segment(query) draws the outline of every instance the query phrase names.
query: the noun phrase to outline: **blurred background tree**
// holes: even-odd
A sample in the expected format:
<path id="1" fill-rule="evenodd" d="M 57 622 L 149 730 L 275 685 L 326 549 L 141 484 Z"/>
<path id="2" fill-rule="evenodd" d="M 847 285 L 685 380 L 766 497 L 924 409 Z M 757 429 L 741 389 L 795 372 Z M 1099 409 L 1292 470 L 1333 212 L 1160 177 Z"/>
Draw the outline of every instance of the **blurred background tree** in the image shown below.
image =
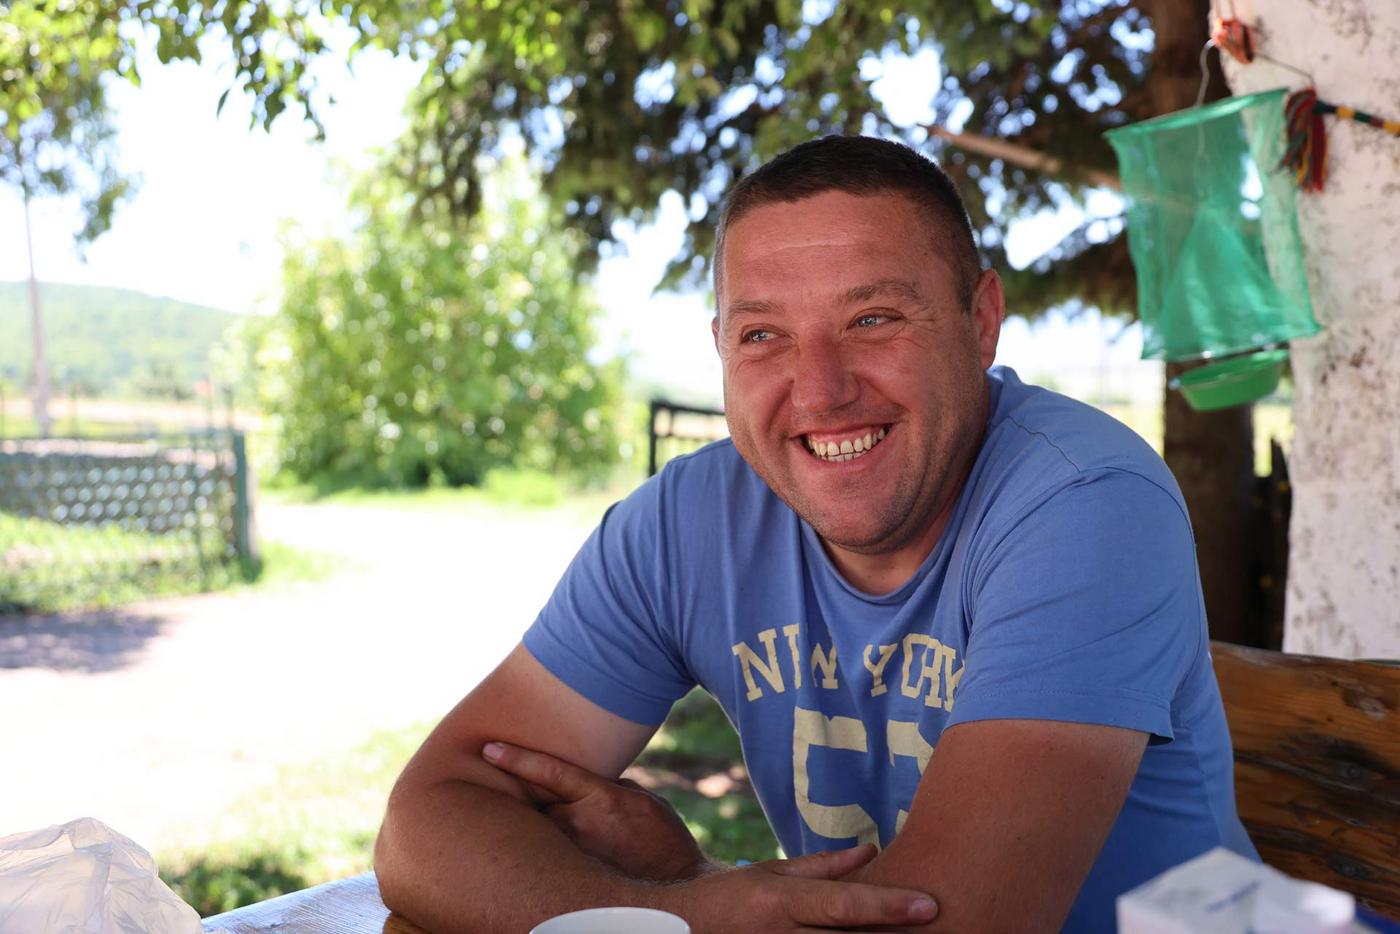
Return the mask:
<path id="1" fill-rule="evenodd" d="M 255 328 L 255 356 L 262 407 L 278 424 L 279 463 L 298 479 L 333 485 L 404 486 L 477 484 L 497 466 L 598 477 L 618 460 L 622 363 L 595 364 L 589 359 L 599 307 L 575 271 L 582 236 L 550 229 L 536 183 L 522 159 L 507 159 L 492 170 L 478 222 L 466 233 L 412 217 L 402 181 L 387 173 L 362 177 L 351 200 L 363 218 L 351 238 L 288 244 L 280 313 Z"/>
<path id="2" fill-rule="evenodd" d="M 29 257 L 29 295 L 32 343 L 30 381 L 33 392 L 33 412 L 41 435 L 48 435 L 51 423 L 47 408 L 52 389 L 44 348 L 42 316 L 30 230 L 30 204 L 35 198 L 78 196 L 83 222 L 76 236 L 79 245 L 90 242 L 107 230 L 118 204 L 130 195 L 134 180 L 117 170 L 115 135 L 109 116 L 102 80 L 111 73 L 132 73 L 125 43 L 117 35 L 117 23 L 95 5 L 16 0 L 0 4 L 0 181 L 18 191 L 24 206 L 26 247 Z"/>

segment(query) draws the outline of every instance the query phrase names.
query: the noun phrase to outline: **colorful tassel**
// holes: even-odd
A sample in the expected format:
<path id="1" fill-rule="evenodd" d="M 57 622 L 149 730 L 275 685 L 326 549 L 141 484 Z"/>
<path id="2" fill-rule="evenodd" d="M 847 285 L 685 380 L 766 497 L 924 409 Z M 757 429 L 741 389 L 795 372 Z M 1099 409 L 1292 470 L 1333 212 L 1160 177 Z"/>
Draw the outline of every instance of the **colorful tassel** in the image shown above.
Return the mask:
<path id="1" fill-rule="evenodd" d="M 1286 104 L 1287 147 L 1280 165 L 1292 171 L 1300 187 L 1305 191 L 1323 192 L 1325 183 L 1326 136 L 1315 88 L 1306 88 L 1290 94 Z"/>
<path id="2" fill-rule="evenodd" d="M 1326 178 L 1325 166 L 1327 143 L 1323 115 L 1333 115 L 1372 126 L 1396 136 L 1400 136 L 1400 121 L 1389 120 L 1342 105 L 1337 105 L 1319 100 L 1314 88 L 1306 88 L 1289 95 L 1286 104 L 1287 147 L 1279 168 L 1290 168 L 1303 191 L 1323 191 Z"/>

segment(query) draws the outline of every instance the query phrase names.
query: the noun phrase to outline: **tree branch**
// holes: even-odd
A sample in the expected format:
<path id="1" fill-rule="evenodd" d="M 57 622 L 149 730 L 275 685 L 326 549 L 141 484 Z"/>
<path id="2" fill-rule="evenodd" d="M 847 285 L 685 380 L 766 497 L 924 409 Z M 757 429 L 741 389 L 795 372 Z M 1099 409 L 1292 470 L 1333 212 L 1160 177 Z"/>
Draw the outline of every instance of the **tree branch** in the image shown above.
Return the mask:
<path id="1" fill-rule="evenodd" d="M 1079 176 L 1099 187 L 1122 190 L 1118 174 L 1096 169 L 1083 169 L 1066 171 L 1063 162 L 1058 158 L 1022 145 L 978 134 L 957 133 L 936 125 L 924 125 L 925 129 L 931 134 L 969 152 L 986 157 L 999 159 L 1018 166 L 1061 178 Z"/>

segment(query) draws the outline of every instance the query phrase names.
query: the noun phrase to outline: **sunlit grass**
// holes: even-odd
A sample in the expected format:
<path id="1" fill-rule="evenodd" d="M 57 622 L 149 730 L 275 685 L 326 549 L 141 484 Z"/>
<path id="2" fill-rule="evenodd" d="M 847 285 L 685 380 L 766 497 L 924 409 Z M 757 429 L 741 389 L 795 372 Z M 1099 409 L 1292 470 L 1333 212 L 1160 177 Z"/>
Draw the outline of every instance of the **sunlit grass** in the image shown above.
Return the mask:
<path id="1" fill-rule="evenodd" d="M 206 916 L 320 883 L 361 873 L 370 869 L 372 846 L 393 781 L 431 728 L 424 724 L 404 729 L 376 733 L 358 748 L 302 765 L 285 767 L 273 785 L 249 794 L 229 806 L 207 824 L 180 834 L 182 845 L 157 854 L 162 876 L 182 898 Z"/>
<path id="2" fill-rule="evenodd" d="M 522 518 L 547 515 L 589 525 L 598 521 L 607 507 L 624 497 L 645 479 L 639 473 L 620 471 L 605 484 L 581 486 L 538 471 L 492 470 L 480 487 L 432 487 L 416 489 L 382 489 L 351 487 L 329 490 L 313 485 L 274 480 L 260 490 L 261 501 L 282 504 L 328 504 L 401 510 L 477 514 L 498 514 L 504 511 Z"/>

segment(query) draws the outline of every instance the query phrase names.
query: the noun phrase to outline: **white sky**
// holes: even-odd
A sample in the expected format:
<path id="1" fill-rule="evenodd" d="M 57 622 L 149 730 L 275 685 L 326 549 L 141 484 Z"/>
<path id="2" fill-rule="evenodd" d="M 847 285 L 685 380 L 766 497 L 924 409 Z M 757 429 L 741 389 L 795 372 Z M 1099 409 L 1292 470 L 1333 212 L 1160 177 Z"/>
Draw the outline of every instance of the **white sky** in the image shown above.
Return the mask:
<path id="1" fill-rule="evenodd" d="M 78 225 L 76 205 L 52 200 L 33 205 L 35 264 L 40 281 L 124 287 L 238 312 L 273 310 L 277 299 L 281 257 L 277 231 L 289 219 L 314 233 L 346 230 L 346 173 L 372 165 L 374 149 L 390 144 L 404 129 L 403 105 L 420 72 L 420 65 L 371 50 L 356 57 L 353 69 L 327 61 L 321 64 L 321 84 L 338 102 L 321 110 L 328 138 L 318 145 L 296 113 L 283 114 L 270 132 L 249 128 L 249 104 L 239 91 L 230 93 L 222 115 L 215 117 L 216 101 L 228 83 L 232 68 L 211 42 L 204 63 L 159 64 L 151 55 L 142 60 L 142 86 L 115 81 L 111 90 L 123 168 L 142 177 L 138 195 L 120 210 L 110 231 L 87 249 L 86 263 L 76 255 L 71 238 Z M 603 262 L 595 286 L 604 310 L 602 351 L 631 353 L 633 373 L 683 398 L 718 401 L 719 373 L 709 334 L 709 310 L 704 295 L 651 294 L 651 289 L 679 245 L 684 221 L 679 197 L 668 197 L 653 228 L 623 231 L 628 255 Z M 1088 314 L 1072 322 L 1056 315 L 1035 326 L 1009 318 L 998 358 L 1032 379 L 1050 376 L 1062 387 L 1092 401 L 1105 390 L 1150 398 L 1160 391 L 1160 364 L 1137 361 L 1141 346 L 1138 330 Z M 927 53 L 910 60 L 887 57 L 866 70 L 884 73 L 878 87 L 895 122 L 927 121 L 930 88 L 939 78 L 937 56 Z M 0 281 L 27 278 L 22 205 L 12 192 L 0 189 Z M 1030 259 L 1075 225 L 1074 217 L 1057 216 L 1011 230 L 1008 246 L 1014 262 Z"/>

